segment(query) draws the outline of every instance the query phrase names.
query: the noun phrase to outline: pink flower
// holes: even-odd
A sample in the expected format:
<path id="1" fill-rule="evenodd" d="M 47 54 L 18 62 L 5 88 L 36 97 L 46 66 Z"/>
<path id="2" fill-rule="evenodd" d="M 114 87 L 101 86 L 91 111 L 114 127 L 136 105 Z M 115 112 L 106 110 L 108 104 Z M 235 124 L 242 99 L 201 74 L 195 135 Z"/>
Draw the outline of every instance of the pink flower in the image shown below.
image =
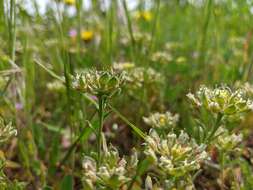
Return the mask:
<path id="1" fill-rule="evenodd" d="M 15 106 L 16 110 L 22 110 L 23 108 L 23 104 L 19 102 L 20 103 L 16 103 Z"/>
<path id="2" fill-rule="evenodd" d="M 69 31 L 69 35 L 72 39 L 73 38 L 77 36 L 77 33 L 76 29 L 72 29 Z"/>
<path id="3" fill-rule="evenodd" d="M 94 100 L 98 100 L 96 96 L 92 95 L 91 98 Z"/>

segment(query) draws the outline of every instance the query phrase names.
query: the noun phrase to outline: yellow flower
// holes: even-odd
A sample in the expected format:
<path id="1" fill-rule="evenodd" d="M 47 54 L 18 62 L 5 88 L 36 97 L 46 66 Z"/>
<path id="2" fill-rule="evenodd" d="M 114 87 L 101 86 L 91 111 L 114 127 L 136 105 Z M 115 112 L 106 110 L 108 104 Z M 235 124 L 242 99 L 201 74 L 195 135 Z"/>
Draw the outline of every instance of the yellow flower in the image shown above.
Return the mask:
<path id="1" fill-rule="evenodd" d="M 165 117 L 164 115 L 161 115 L 159 119 L 160 123 L 162 126 L 165 125 L 166 122 Z"/>
<path id="2" fill-rule="evenodd" d="M 148 11 L 139 11 L 138 13 L 137 11 L 136 18 L 139 19 L 143 19 L 145 21 L 151 21 L 152 19 L 152 13 Z"/>
<path id="3" fill-rule="evenodd" d="M 93 39 L 94 35 L 93 31 L 82 31 L 81 35 L 81 39 L 86 42 L 91 41 Z"/>
<path id="4" fill-rule="evenodd" d="M 176 61 L 178 63 L 182 63 L 186 62 L 186 58 L 181 56 L 177 58 Z"/>
<path id="5" fill-rule="evenodd" d="M 75 0 L 64 0 L 64 3 L 68 5 L 75 5 Z"/>

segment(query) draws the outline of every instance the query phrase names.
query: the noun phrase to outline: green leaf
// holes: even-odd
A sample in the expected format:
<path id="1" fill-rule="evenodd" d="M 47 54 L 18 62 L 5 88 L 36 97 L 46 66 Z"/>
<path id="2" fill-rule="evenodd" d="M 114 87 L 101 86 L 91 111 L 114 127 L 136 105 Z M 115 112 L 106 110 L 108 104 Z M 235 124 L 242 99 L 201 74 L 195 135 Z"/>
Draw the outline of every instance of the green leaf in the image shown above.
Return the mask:
<path id="1" fill-rule="evenodd" d="M 146 134 L 143 132 L 137 127 L 130 122 L 127 118 L 122 115 L 119 111 L 109 104 L 108 105 L 111 109 L 111 110 L 117 114 L 122 120 L 132 128 L 134 132 L 142 138 L 144 139 L 146 138 Z"/>
<path id="2" fill-rule="evenodd" d="M 72 189 L 73 185 L 73 177 L 69 175 L 68 175 L 64 177 L 61 183 L 61 190 L 72 190 L 73 188 Z"/>

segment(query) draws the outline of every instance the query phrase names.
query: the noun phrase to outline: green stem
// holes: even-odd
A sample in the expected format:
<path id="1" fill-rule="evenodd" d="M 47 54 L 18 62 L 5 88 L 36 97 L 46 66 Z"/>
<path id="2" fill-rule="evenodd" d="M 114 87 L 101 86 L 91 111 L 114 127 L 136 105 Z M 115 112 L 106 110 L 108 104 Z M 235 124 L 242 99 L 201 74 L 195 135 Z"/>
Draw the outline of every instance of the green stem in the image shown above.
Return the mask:
<path id="1" fill-rule="evenodd" d="M 114 13 L 115 5 L 115 1 L 111 1 L 111 5 L 109 10 L 106 13 L 106 24 L 108 28 L 107 31 L 107 37 L 108 35 L 107 42 L 107 47 L 108 61 L 108 65 L 110 65 L 112 63 L 113 59 L 112 60 L 113 56 L 113 37 L 114 25 L 113 27 L 114 19 Z"/>
<path id="2" fill-rule="evenodd" d="M 65 163 L 69 158 L 74 150 L 78 144 L 83 138 L 87 133 L 87 131 L 88 123 L 84 128 L 83 130 L 78 137 L 70 147 L 69 149 L 63 158 L 59 165 L 60 167 L 65 164 Z M 96 112 L 94 112 L 88 120 L 91 121 L 95 115 Z"/>
<path id="3" fill-rule="evenodd" d="M 149 51 L 149 56 L 152 52 L 154 43 L 157 29 L 158 29 L 158 24 L 160 9 L 160 0 L 157 0 L 156 3 L 155 17 L 154 20 L 151 33 L 151 39 Z"/>
<path id="4" fill-rule="evenodd" d="M 16 2 L 15 0 L 11 0 L 10 15 L 9 19 L 10 35 L 11 35 L 10 38 L 10 53 L 11 59 L 14 63 L 15 61 L 15 51 L 16 35 Z"/>
<path id="5" fill-rule="evenodd" d="M 127 25 L 130 36 L 131 42 L 132 47 L 131 48 L 132 59 L 134 59 L 135 43 L 135 41 L 133 33 L 132 24 L 128 8 L 127 9 L 127 5 L 126 0 L 122 0 L 123 2 L 123 6 L 124 10 L 127 20 Z"/>
<path id="6" fill-rule="evenodd" d="M 98 168 L 100 165 L 101 161 L 102 145 L 102 134 L 103 130 L 104 114 L 104 110 L 105 98 L 103 96 L 99 96 L 101 97 L 98 97 L 99 101 L 99 112 L 98 110 L 99 122 L 98 135 L 97 145 L 98 159 Z"/>
<path id="7" fill-rule="evenodd" d="M 215 134 L 219 127 L 223 116 L 221 113 L 218 113 L 215 124 L 212 129 L 212 130 L 206 139 L 208 143 L 209 144 Z"/>
<path id="8" fill-rule="evenodd" d="M 78 60 L 81 60 L 81 50 L 82 42 L 81 38 L 82 26 L 82 10 L 83 2 L 82 0 L 78 0 L 76 3 L 77 12 L 77 16 L 78 30 L 78 44 L 77 42 L 78 48 Z"/>
<path id="9" fill-rule="evenodd" d="M 198 60 L 198 64 L 201 65 L 203 65 L 205 61 L 206 51 L 206 43 L 208 27 L 210 22 L 212 6 L 212 1 L 214 0 L 208 0 L 205 14 L 205 18 L 203 28 L 202 35 L 200 41 L 199 51 L 200 55 Z"/>
<path id="10" fill-rule="evenodd" d="M 111 110 L 115 113 L 127 124 L 129 125 L 127 126 L 130 126 L 133 131 L 139 136 L 143 139 L 145 140 L 145 139 L 147 135 L 144 133 L 137 127 L 133 124 L 125 117 L 115 108 L 111 105 L 109 103 L 108 107 L 109 106 Z"/>
<path id="11" fill-rule="evenodd" d="M 221 189 L 224 190 L 224 182 L 225 178 L 224 173 L 225 157 L 225 154 L 222 150 L 221 155 L 221 178 L 222 180 Z"/>

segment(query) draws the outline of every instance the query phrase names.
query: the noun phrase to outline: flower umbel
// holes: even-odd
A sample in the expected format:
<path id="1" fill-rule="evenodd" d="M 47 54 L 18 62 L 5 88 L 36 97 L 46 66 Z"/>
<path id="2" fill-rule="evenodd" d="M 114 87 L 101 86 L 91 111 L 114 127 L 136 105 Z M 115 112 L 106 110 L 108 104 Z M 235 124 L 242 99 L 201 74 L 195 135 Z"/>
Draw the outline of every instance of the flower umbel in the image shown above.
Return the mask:
<path id="1" fill-rule="evenodd" d="M 230 132 L 226 129 L 224 127 L 220 127 L 218 131 L 216 133 L 217 137 L 217 141 L 216 145 L 218 149 L 224 152 L 229 152 L 234 150 L 242 140 L 242 134 L 236 134 L 234 133 L 230 134 Z"/>
<path id="2" fill-rule="evenodd" d="M 123 83 L 123 73 L 116 73 L 112 71 L 103 71 L 89 70 L 78 74 L 74 77 L 73 84 L 73 88 L 85 93 L 89 93 L 96 96 L 104 96 L 109 97 L 113 95 L 120 90 L 120 88 Z"/>
<path id="3" fill-rule="evenodd" d="M 114 63 L 113 66 L 114 69 L 117 70 L 121 71 L 131 69 L 135 67 L 135 64 L 131 62 L 121 62 L 117 63 Z"/>
<path id="4" fill-rule="evenodd" d="M 171 62 L 173 59 L 172 55 L 167 52 L 163 51 L 157 51 L 159 52 L 155 52 L 151 57 L 151 60 L 154 62 L 158 62 L 164 64 Z"/>
<path id="5" fill-rule="evenodd" d="M 3 118 L 0 117 L 0 143 L 2 143 L 8 140 L 10 137 L 15 136 L 17 135 L 17 131 L 12 125 L 12 123 L 10 123 L 6 125 L 4 122 Z"/>
<path id="6" fill-rule="evenodd" d="M 153 84 L 159 83 L 163 82 L 163 78 L 161 74 L 153 69 L 151 68 L 137 67 L 130 70 L 129 71 L 125 77 L 125 79 L 128 85 L 133 88 L 139 88 L 143 86 L 144 84 L 144 83 L 148 85 Z"/>
<path id="7" fill-rule="evenodd" d="M 196 95 L 189 93 L 187 96 L 194 107 L 202 107 L 214 114 L 220 113 L 221 114 L 228 117 L 238 117 L 240 118 L 243 114 L 248 112 L 252 110 L 253 104 L 253 102 L 247 98 L 243 90 L 237 89 L 239 90 L 232 91 L 229 87 L 225 86 L 223 86 L 213 89 L 208 88 L 204 86 L 203 86 L 197 91 Z"/>
<path id="8" fill-rule="evenodd" d="M 91 189 L 93 189 L 98 186 L 98 187 L 103 188 L 117 189 L 121 187 L 126 183 L 131 180 L 135 173 L 135 169 L 137 166 L 138 161 L 137 156 L 135 153 L 130 159 L 128 163 L 124 157 L 120 159 L 118 151 L 114 147 L 110 147 L 109 150 L 104 152 L 103 159 L 101 164 L 98 168 L 94 159 L 90 157 L 85 157 L 83 161 L 84 175 L 83 180 L 86 185 Z"/>
<path id="9" fill-rule="evenodd" d="M 152 114 L 148 117 L 143 117 L 144 122 L 152 127 L 157 128 L 172 127 L 172 128 L 176 126 L 176 122 L 177 123 L 179 119 L 179 115 L 177 114 L 173 115 L 173 114 L 167 111 L 168 112 L 162 113 L 156 113 Z"/>
<path id="10" fill-rule="evenodd" d="M 158 166 L 159 170 L 165 174 L 169 176 L 176 177 L 181 177 L 186 176 L 192 171 L 196 170 L 200 168 L 200 163 L 208 158 L 207 154 L 205 151 L 206 145 L 197 145 L 193 139 L 190 139 L 188 135 L 182 131 L 179 136 L 173 133 L 169 133 L 165 139 L 160 138 L 155 130 L 151 130 L 150 134 L 146 139 L 145 148 L 146 146 L 145 153 L 146 155 L 151 157 L 154 161 L 155 165 Z"/>
<path id="11" fill-rule="evenodd" d="M 59 91 L 57 92 L 64 90 L 64 86 L 65 87 L 63 83 L 58 80 L 57 80 L 47 83 L 47 88 L 52 91 Z"/>

